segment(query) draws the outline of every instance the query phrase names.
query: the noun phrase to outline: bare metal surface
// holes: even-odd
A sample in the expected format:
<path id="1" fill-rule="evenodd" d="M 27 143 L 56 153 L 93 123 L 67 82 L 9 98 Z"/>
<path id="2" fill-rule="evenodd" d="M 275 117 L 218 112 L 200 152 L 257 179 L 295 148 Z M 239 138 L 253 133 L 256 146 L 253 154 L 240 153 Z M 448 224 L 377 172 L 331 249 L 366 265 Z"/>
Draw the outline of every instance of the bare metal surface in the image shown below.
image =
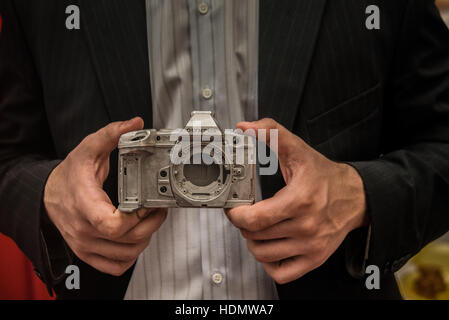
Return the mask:
<path id="1" fill-rule="evenodd" d="M 195 166 L 181 163 L 177 164 L 172 163 L 170 156 L 172 149 L 178 142 L 172 138 L 173 130 L 165 129 L 151 129 L 128 133 L 122 136 L 119 143 L 119 177 L 118 181 L 119 199 L 119 209 L 123 212 L 132 212 L 141 208 L 199 207 L 216 208 L 230 208 L 255 202 L 256 165 L 248 163 L 248 153 L 249 147 L 248 138 L 242 135 L 234 134 L 233 157 L 232 161 L 224 161 L 212 168 L 203 163 Z M 195 111 L 184 129 L 191 135 L 196 134 L 203 135 L 206 130 L 222 137 L 220 144 L 215 146 L 225 153 L 225 140 L 224 133 L 211 112 Z M 243 163 L 236 163 L 236 154 L 241 151 L 245 154 Z M 201 126 L 201 132 L 194 132 L 199 125 Z M 204 147 L 208 143 L 202 143 L 200 150 Z M 186 168 L 187 176 L 183 173 Z"/>

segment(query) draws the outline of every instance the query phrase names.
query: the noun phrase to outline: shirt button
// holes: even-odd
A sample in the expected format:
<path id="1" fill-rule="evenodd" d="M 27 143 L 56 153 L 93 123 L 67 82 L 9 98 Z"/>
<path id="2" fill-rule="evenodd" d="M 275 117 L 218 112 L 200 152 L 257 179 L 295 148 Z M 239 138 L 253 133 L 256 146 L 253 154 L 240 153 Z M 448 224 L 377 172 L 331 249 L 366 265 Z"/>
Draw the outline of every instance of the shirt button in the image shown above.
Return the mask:
<path id="1" fill-rule="evenodd" d="M 223 280 L 223 275 L 221 273 L 217 272 L 212 275 L 212 281 L 216 284 L 221 284 Z"/>
<path id="2" fill-rule="evenodd" d="M 211 99 L 213 95 L 213 91 L 209 88 L 205 88 L 204 90 L 203 88 L 202 94 L 203 98 L 207 100 Z"/>
<path id="3" fill-rule="evenodd" d="M 200 3 L 198 7 L 198 12 L 199 10 L 200 14 L 204 15 L 208 13 L 209 8 L 207 3 L 203 2 L 201 3 Z"/>

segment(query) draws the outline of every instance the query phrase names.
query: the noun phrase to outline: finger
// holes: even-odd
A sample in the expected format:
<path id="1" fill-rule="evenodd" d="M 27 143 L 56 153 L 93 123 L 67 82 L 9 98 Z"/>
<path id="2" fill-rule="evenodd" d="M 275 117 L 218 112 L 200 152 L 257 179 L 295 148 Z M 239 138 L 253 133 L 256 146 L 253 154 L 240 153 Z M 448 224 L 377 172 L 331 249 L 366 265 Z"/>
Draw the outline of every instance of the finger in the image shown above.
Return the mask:
<path id="1" fill-rule="evenodd" d="M 127 262 L 116 261 L 108 259 L 99 255 L 94 254 L 90 254 L 82 252 L 80 252 L 75 254 L 83 261 L 99 271 L 108 274 L 115 276 L 121 276 L 134 264 L 135 260 Z"/>
<path id="2" fill-rule="evenodd" d="M 110 240 L 115 240 L 123 236 L 141 222 L 141 221 L 136 214 L 129 214 L 123 213 L 114 207 L 108 198 L 90 202 L 88 201 L 80 203 L 79 207 L 85 217 L 90 224 L 96 231 L 99 237 Z"/>
<path id="3" fill-rule="evenodd" d="M 237 124 L 237 129 L 240 129 L 244 132 L 253 130 L 258 140 L 266 143 L 271 149 L 276 150 L 279 156 L 291 153 L 291 152 L 301 150 L 301 147 L 305 147 L 307 146 L 305 142 L 297 136 L 292 133 L 283 126 L 277 122 L 272 119 L 265 118 L 258 121 L 250 122 L 241 122 Z M 276 130 L 277 134 L 272 135 L 272 130 Z M 274 142 L 271 138 L 275 138 Z"/>
<path id="4" fill-rule="evenodd" d="M 260 231 L 251 231 L 243 229 L 240 230 L 243 237 L 247 239 L 260 241 L 265 240 L 270 240 L 286 238 L 296 238 L 300 237 L 306 239 L 314 236 L 317 234 L 320 222 L 314 215 L 307 215 L 308 209 L 296 210 L 296 216 L 285 220 Z"/>
<path id="5" fill-rule="evenodd" d="M 261 231 L 289 218 L 293 217 L 295 211 L 294 200 L 295 193 L 290 190 L 291 186 L 286 186 L 275 194 L 273 197 L 256 203 L 250 206 L 240 206 L 232 209 L 227 212 L 227 215 L 231 222 L 238 228 L 247 230 L 252 232 Z"/>
<path id="6" fill-rule="evenodd" d="M 147 211 L 148 216 L 138 224 L 132 229 L 128 231 L 125 235 L 116 240 L 122 243 L 138 243 L 147 239 L 151 238 L 152 234 L 158 230 L 166 219 L 167 215 L 167 209 L 152 209 Z"/>
<path id="7" fill-rule="evenodd" d="M 140 254 L 149 244 L 150 238 L 137 244 L 129 244 L 121 243 L 99 238 L 95 238 L 90 236 L 79 238 L 74 238 L 70 236 L 67 240 L 71 242 L 71 247 L 78 252 L 84 252 L 101 256 L 109 260 L 120 262 L 129 262 L 135 260 Z"/>
<path id="8" fill-rule="evenodd" d="M 270 240 L 287 238 L 291 236 L 295 235 L 295 229 L 291 219 L 287 219 L 276 224 L 263 230 L 259 231 L 253 232 L 243 229 L 240 230 L 242 235 L 245 239 L 252 240 L 262 241 L 263 240 Z"/>
<path id="9" fill-rule="evenodd" d="M 140 254 L 148 245 L 150 241 L 150 238 L 137 244 L 127 244 L 115 242 L 109 240 L 96 238 L 92 243 L 91 249 L 92 253 L 94 253 L 104 257 L 110 260 L 122 262 L 127 262 L 134 261 Z"/>
<path id="10" fill-rule="evenodd" d="M 98 234 L 97 230 L 89 223 L 89 221 L 83 218 L 74 219 L 71 215 L 68 217 L 64 217 L 62 223 L 57 223 L 56 225 L 65 239 L 66 236 L 72 236 L 70 237 L 77 238 L 91 236 L 97 236 Z"/>
<path id="11" fill-rule="evenodd" d="M 91 156 L 108 155 L 117 147 L 120 137 L 124 134 L 133 131 L 142 130 L 144 125 L 142 118 L 137 117 L 130 120 L 122 122 L 115 122 L 111 123 L 94 133 L 87 137 L 83 142 L 85 147 L 88 149 Z"/>
<path id="12" fill-rule="evenodd" d="M 263 265 L 268 274 L 274 279 L 276 283 L 281 284 L 285 284 L 293 281 L 298 279 L 303 276 L 317 267 L 313 262 L 308 256 L 297 256 L 281 261 L 282 262 L 264 263 Z"/>
<path id="13" fill-rule="evenodd" d="M 293 239 L 276 239 L 278 240 L 263 241 L 259 241 L 247 240 L 247 246 L 250 251 L 256 259 L 258 261 L 263 263 L 280 261 L 289 258 L 302 254 L 308 251 L 307 250 L 306 244 L 297 241 Z"/>

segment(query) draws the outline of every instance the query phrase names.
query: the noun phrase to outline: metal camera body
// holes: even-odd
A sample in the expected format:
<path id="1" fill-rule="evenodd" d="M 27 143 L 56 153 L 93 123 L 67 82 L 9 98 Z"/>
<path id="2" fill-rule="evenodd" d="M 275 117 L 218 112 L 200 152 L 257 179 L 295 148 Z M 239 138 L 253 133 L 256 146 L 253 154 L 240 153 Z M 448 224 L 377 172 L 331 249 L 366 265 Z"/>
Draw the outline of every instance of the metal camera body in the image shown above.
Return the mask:
<path id="1" fill-rule="evenodd" d="M 118 180 L 119 202 L 119 210 L 123 212 L 133 212 L 141 208 L 199 207 L 214 208 L 232 208 L 240 205 L 253 204 L 255 200 L 256 178 L 256 165 L 254 160 L 255 153 L 248 137 L 234 132 L 225 134 L 220 128 L 212 112 L 194 111 L 184 130 L 184 135 L 180 139 L 179 130 L 157 129 L 144 130 L 128 133 L 121 137 L 119 143 L 119 175 Z M 191 160 L 200 152 L 201 156 L 213 145 L 215 149 L 212 153 L 208 151 L 213 163 L 196 162 Z M 172 156 L 177 153 L 183 159 L 181 163 L 174 161 Z M 210 136 L 221 136 L 221 141 L 214 139 Z M 182 139 L 188 139 L 188 144 Z"/>

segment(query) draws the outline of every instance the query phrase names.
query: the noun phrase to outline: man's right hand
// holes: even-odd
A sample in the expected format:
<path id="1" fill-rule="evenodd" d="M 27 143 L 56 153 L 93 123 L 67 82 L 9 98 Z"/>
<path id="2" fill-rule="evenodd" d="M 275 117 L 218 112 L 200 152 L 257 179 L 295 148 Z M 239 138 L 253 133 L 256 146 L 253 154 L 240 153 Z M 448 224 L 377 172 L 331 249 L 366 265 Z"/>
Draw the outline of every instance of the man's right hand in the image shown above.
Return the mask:
<path id="1" fill-rule="evenodd" d="M 44 195 L 44 204 L 49 218 L 58 229 L 65 240 L 74 253 L 83 261 L 102 272 L 118 276 L 122 274 L 131 267 L 139 255 L 147 246 L 153 233 L 161 226 L 167 215 L 167 210 L 161 209 L 150 210 L 142 209 L 135 214 L 125 214 L 116 209 L 107 195 L 102 188 L 103 184 L 109 173 L 109 163 L 110 153 L 117 147 L 120 136 L 128 132 L 143 129 L 143 121 L 140 117 L 124 122 L 115 122 L 86 137 L 51 173 L 46 184 Z"/>

